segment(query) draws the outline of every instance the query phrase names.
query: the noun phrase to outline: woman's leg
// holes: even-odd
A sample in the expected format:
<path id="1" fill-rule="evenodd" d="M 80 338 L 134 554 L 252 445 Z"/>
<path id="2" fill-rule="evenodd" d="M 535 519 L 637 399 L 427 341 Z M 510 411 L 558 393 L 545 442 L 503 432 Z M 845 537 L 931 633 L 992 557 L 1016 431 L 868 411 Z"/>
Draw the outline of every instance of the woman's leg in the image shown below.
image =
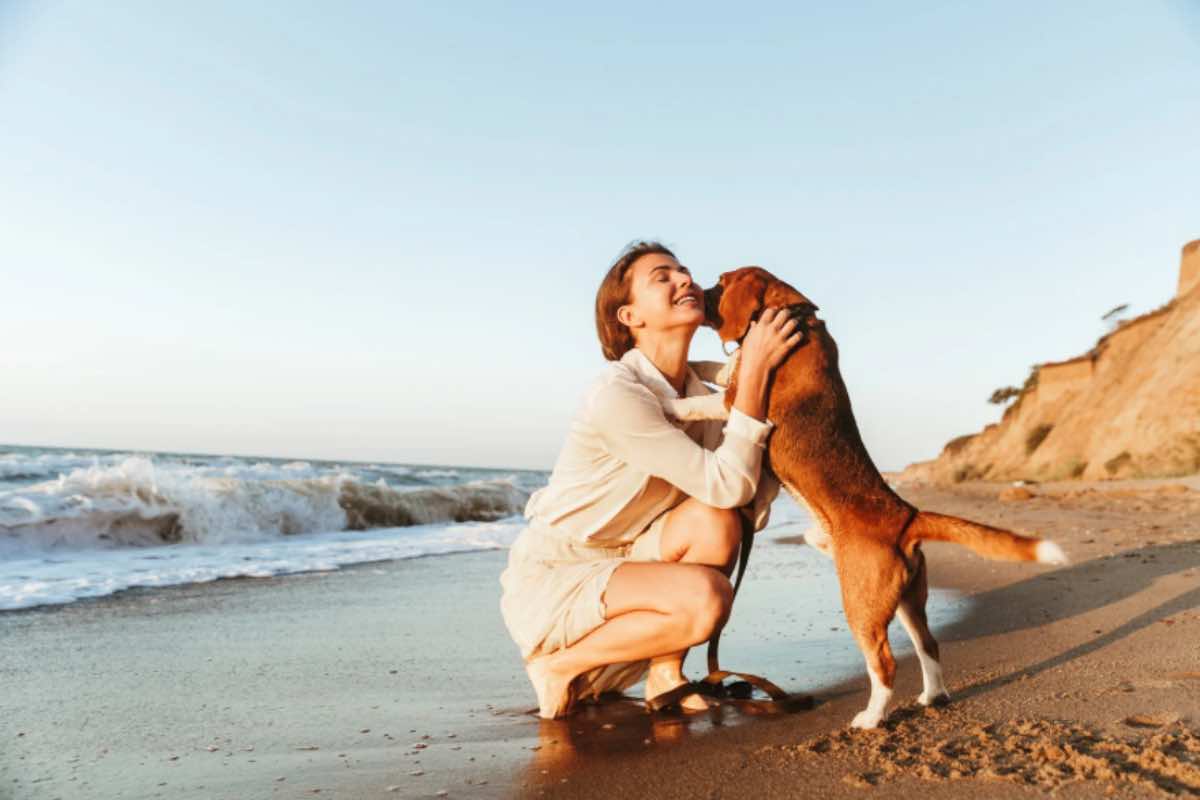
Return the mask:
<path id="1" fill-rule="evenodd" d="M 721 509 L 706 505 L 690 497 L 667 513 L 662 534 L 660 557 L 663 562 L 695 563 L 715 567 L 727 575 L 731 572 L 739 549 L 742 533 L 740 514 L 736 509 Z"/>
<path id="2" fill-rule="evenodd" d="M 610 578 L 604 596 L 608 620 L 571 646 L 532 660 L 526 666 L 535 687 L 539 689 L 539 708 L 541 716 L 550 718 L 560 714 L 567 699 L 567 689 L 575 677 L 593 668 L 607 664 L 653 658 L 666 652 L 676 652 L 708 639 L 725 621 L 732 599 L 732 588 L 727 578 L 715 569 L 703 565 L 630 561 L 619 565 Z"/>
<path id="3" fill-rule="evenodd" d="M 679 666 L 688 647 L 706 641 L 724 624 L 732 599 L 732 588 L 726 576 L 736 555 L 741 530 L 736 511 L 714 509 L 690 498 L 669 512 L 664 524 L 660 556 L 664 562 L 628 562 L 619 566 L 610 577 L 604 596 L 608 621 L 569 647 L 531 661 L 526 665 L 535 686 L 544 689 L 539 697 L 540 714 L 545 717 L 558 716 L 567 698 L 567 687 L 576 676 L 599 665 L 652 658 L 652 673 L 646 684 L 648 697 L 684 682 Z M 702 698 L 687 699 L 686 707 L 707 708 Z"/>
<path id="4" fill-rule="evenodd" d="M 660 558 L 665 562 L 696 563 L 716 568 L 726 575 L 730 574 L 736 560 L 742 532 L 739 512 L 734 509 L 718 509 L 704 504 L 694 498 L 689 498 L 668 513 L 663 529 Z M 652 658 L 644 694 L 648 699 L 686 682 L 681 668 L 687 651 L 685 649 Z M 679 702 L 686 710 L 705 710 L 709 707 L 707 701 L 699 695 L 689 695 Z"/>

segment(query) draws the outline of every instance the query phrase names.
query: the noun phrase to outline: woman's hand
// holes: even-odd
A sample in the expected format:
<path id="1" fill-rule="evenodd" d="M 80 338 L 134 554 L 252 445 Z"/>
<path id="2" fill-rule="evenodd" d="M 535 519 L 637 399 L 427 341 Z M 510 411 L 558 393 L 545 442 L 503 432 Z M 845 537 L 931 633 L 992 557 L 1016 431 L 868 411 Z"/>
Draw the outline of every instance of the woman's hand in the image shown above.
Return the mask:
<path id="1" fill-rule="evenodd" d="M 754 370 L 765 369 L 768 373 L 780 364 L 788 354 L 802 339 L 802 333 L 796 331 L 797 323 L 785 308 L 769 307 L 762 311 L 757 321 L 753 321 L 741 345 L 741 370 Z"/>
<path id="2" fill-rule="evenodd" d="M 741 344 L 736 389 L 733 407 L 753 418 L 761 420 L 765 418 L 767 385 L 770 374 L 802 339 L 804 334 L 795 331 L 797 324 L 786 309 L 770 307 L 763 310 L 758 320 L 752 323 Z"/>

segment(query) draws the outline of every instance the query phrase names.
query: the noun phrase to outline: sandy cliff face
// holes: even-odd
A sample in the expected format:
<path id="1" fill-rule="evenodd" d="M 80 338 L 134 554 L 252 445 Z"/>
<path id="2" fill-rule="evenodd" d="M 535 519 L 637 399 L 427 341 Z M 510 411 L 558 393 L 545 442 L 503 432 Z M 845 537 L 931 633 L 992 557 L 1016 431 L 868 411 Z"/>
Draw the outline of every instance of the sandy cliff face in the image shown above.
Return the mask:
<path id="1" fill-rule="evenodd" d="M 1178 295 L 1166 306 L 1130 321 L 1100 340 L 1092 351 L 1069 361 L 1040 365 L 1001 420 L 977 434 L 952 440 L 935 460 L 909 465 L 901 480 L 949 483 L 965 480 L 1053 480 L 1077 477 L 1092 479 L 1170 476 L 1200 472 L 1200 244 L 1199 240 L 1184 247 Z"/>

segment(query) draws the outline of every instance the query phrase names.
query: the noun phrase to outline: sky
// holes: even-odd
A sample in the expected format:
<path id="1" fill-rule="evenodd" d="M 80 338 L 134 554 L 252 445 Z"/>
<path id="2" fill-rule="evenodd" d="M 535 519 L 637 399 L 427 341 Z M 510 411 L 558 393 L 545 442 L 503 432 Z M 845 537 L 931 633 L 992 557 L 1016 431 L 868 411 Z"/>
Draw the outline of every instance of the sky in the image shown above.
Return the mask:
<path id="1" fill-rule="evenodd" d="M 723 271 L 751 263 L 767 267 L 816 302 L 841 351 L 841 366 L 867 447 L 883 470 L 935 456 L 947 440 L 997 420 L 1001 409 L 985 401 L 995 387 L 1022 383 L 1033 364 L 1083 353 L 1106 329 L 1100 315 L 1124 302 L 1137 314 L 1167 302 L 1175 288 L 1181 246 L 1200 233 L 1200 1 L 773 4 L 534 4 L 269 1 L 187 3 L 0 0 L 0 443 L 511 467 L 551 468 L 583 389 L 604 368 L 591 313 L 598 283 L 611 262 L 631 239 L 665 241 L 706 287 Z M 701 329 L 691 350 L 696 358 L 721 357 L 715 333 Z"/>

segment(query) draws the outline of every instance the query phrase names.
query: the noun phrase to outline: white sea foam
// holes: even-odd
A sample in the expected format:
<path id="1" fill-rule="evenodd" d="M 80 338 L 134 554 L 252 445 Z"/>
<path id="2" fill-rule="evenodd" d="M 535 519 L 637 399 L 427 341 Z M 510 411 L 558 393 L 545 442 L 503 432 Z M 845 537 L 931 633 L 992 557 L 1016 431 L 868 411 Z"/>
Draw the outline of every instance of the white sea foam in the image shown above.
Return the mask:
<path id="1" fill-rule="evenodd" d="M 4 467 L 0 487 L 0 609 L 16 609 L 106 595 L 129 587 L 173 585 L 239 576 L 264 576 L 335 568 L 352 563 L 506 547 L 524 525 L 520 515 L 531 490 L 545 482 L 544 473 L 505 474 L 494 470 L 422 468 L 394 465 L 361 465 L 230 457 L 75 453 L 16 448 L 0 455 Z"/>
<path id="2" fill-rule="evenodd" d="M 318 477 L 310 464 L 299 462 L 284 465 L 256 464 L 232 470 L 228 465 L 199 468 L 190 465 L 160 464 L 148 457 L 134 456 L 110 466 L 94 465 L 78 469 L 53 480 L 0 493 L 0 557 L 11 558 L 42 552 L 180 544 L 209 545 L 270 540 L 298 534 L 450 522 L 493 521 L 520 513 L 529 494 L 507 480 L 480 481 L 449 486 L 396 490 L 382 481 L 366 486 L 346 473 L 332 471 Z"/>
<path id="3" fill-rule="evenodd" d="M 35 480 L 55 477 L 61 474 L 72 470 L 114 460 L 112 456 L 105 456 L 54 451 L 33 454 L 21 453 L 0 453 L 0 481 L 10 482 Z"/>
<path id="4" fill-rule="evenodd" d="M 427 469 L 425 470 L 420 470 L 415 473 L 417 477 L 426 478 L 456 478 L 461 475 L 457 470 L 449 469 Z"/>
<path id="5" fill-rule="evenodd" d="M 140 586 L 166 586 L 238 576 L 264 576 L 337 568 L 346 564 L 507 547 L 523 526 L 521 514 L 530 492 L 545 483 L 547 473 L 456 467 L 424 467 L 390 464 L 350 464 L 280 459 L 48 450 L 12 448 L 0 454 L 0 610 L 69 602 Z M 805 512 L 782 495 L 772 510 L 771 528 L 807 519 Z"/>
<path id="6" fill-rule="evenodd" d="M 396 465 L 388 465 L 371 464 L 367 468 L 377 472 L 400 477 L 406 477 L 413 474 L 413 469 L 404 466 Z"/>
<path id="7" fill-rule="evenodd" d="M 349 564 L 508 547 L 524 525 L 522 518 L 503 521 L 431 525 L 346 532 L 303 534 L 266 541 L 182 546 L 176 545 L 71 552 L 68 557 L 36 557 L 0 560 L 0 610 L 68 603 L 80 599 L 104 596 L 128 588 L 178 585 L 234 577 L 264 577 L 302 572 L 334 570 Z"/>

